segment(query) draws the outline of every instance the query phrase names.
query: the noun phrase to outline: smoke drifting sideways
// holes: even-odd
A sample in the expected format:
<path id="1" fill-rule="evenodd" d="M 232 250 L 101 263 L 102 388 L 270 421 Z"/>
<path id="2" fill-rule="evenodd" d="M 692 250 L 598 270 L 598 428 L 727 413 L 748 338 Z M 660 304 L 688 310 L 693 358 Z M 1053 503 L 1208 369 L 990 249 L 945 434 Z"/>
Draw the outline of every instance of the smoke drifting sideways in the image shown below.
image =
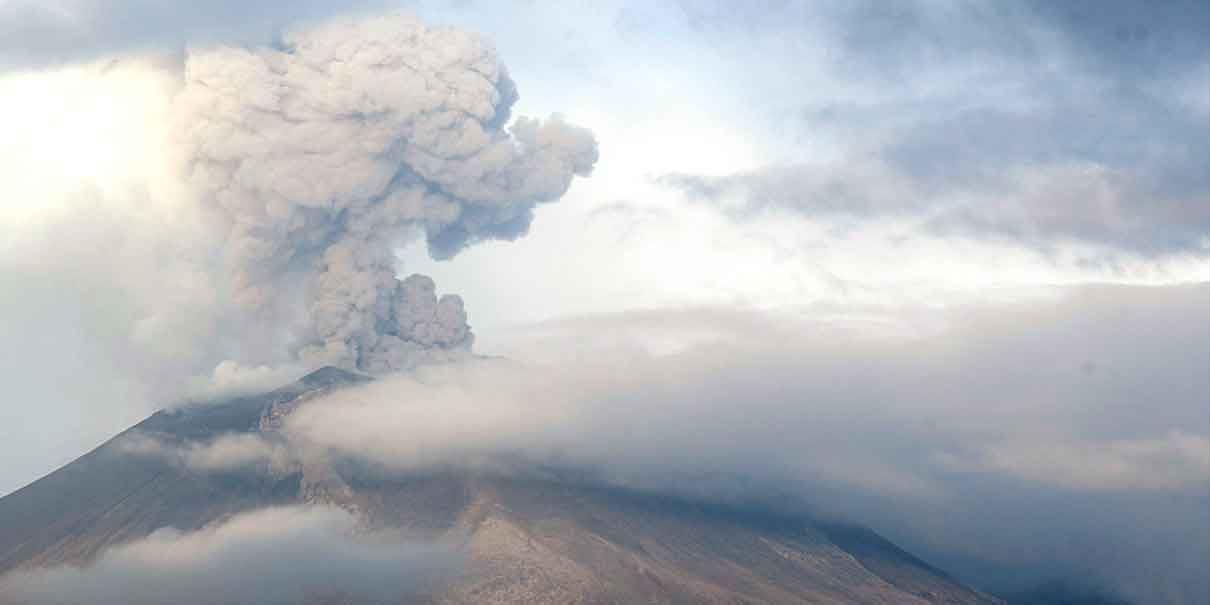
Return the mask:
<path id="1" fill-rule="evenodd" d="M 224 258 L 230 295 L 245 316 L 251 339 L 269 349 L 274 338 L 256 335 L 294 321 L 289 346 L 306 366 L 333 365 L 370 373 L 382 373 L 467 356 L 473 340 L 461 299 L 453 294 L 437 298 L 433 280 L 419 275 L 397 280 L 392 247 L 410 232 L 423 231 L 432 256 L 447 259 L 474 242 L 493 239 L 512 240 L 527 233 L 536 205 L 562 197 L 574 177 L 590 175 L 598 156 L 594 135 L 555 116 L 542 120 L 521 117 L 507 127 L 518 91 L 490 45 L 474 33 L 426 25 L 412 16 L 350 16 L 285 32 L 276 47 L 191 49 L 186 59 L 184 88 L 173 104 L 188 181 L 206 206 L 217 210 L 225 230 Z"/>

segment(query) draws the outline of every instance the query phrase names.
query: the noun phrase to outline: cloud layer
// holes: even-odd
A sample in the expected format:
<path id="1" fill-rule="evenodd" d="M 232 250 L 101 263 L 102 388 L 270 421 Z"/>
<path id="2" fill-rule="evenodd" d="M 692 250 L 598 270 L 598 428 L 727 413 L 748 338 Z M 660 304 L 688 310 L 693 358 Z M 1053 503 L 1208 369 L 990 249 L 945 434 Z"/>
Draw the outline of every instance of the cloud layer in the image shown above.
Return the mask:
<path id="1" fill-rule="evenodd" d="M 1210 242 L 1210 95 L 1205 65 L 1210 56 L 1210 14 L 1200 2 L 1171 2 L 1162 6 L 1126 1 L 1099 3 L 1021 3 L 1008 8 L 994 3 L 909 3 L 891 10 L 877 3 L 859 2 L 824 8 L 797 4 L 688 12 L 701 35 L 737 42 L 760 37 L 779 52 L 769 59 L 770 66 L 804 62 L 797 89 L 779 91 L 777 114 L 784 129 L 797 134 L 800 149 L 785 151 L 778 162 L 725 174 L 671 173 L 659 180 L 699 202 L 718 206 L 734 216 L 748 218 L 771 213 L 842 225 L 894 219 L 927 235 L 1000 240 L 1048 250 L 1071 245 L 1094 245 L 1113 253 L 1196 253 L 1205 258 Z M 812 42 L 793 43 L 796 34 Z"/>
<path id="2" fill-rule="evenodd" d="M 158 50 L 179 50 L 189 43 L 235 40 L 250 43 L 265 43 L 270 41 L 283 23 L 319 19 L 351 10 L 381 8 L 389 3 L 379 0 L 303 0 L 288 3 L 259 1 L 217 0 L 199 6 L 167 0 L 11 0 L 0 5 L 0 69 L 40 68 L 59 64 L 92 60 L 100 57 Z"/>
<path id="3" fill-rule="evenodd" d="M 358 461 L 351 467 L 392 477 L 437 471 L 469 472 L 589 482 L 719 501 L 729 505 L 842 518 L 868 524 L 926 559 L 990 591 L 1015 591 L 1058 575 L 1142 602 L 1193 603 L 1210 593 L 1196 563 L 1210 555 L 1210 529 L 1202 513 L 1210 501 L 1210 429 L 1204 407 L 1210 391 L 1203 365 L 1210 340 L 1205 314 L 1210 305 L 1210 285 L 1153 288 L 1098 286 L 1041 291 L 1026 300 L 895 312 L 870 308 L 862 318 L 815 320 L 784 313 L 711 308 L 634 312 L 549 323 L 516 332 L 508 357 L 422 367 L 310 401 L 287 417 L 281 432 L 269 436 L 227 435 L 206 442 L 175 444 L 133 435 L 121 443 L 131 455 L 153 455 L 197 473 L 281 472 L 307 459 L 327 467 L 336 458 Z"/>
<path id="4" fill-rule="evenodd" d="M 1064 291 L 1038 300 L 897 318 L 892 324 L 829 324 L 734 311 L 665 312 L 555 325 L 537 348 L 562 360 L 547 366 L 488 360 L 421 370 L 336 394 L 296 411 L 286 423 L 291 438 L 399 472 L 448 468 L 593 477 L 596 481 L 757 506 L 789 507 L 868 522 L 953 569 L 1004 590 L 1060 572 L 1138 597 L 1168 593 L 1173 604 L 1210 594 L 1210 587 L 1189 565 L 1210 555 L 1210 529 L 1200 511 L 1210 497 L 1210 429 L 1204 415 L 1210 388 L 1203 368 L 1210 340 L 1204 317 L 1210 301 L 1210 286 L 1155 288 L 1094 287 Z M 1015 570 L 1016 581 L 979 573 L 983 567 Z M 1091 550 L 1078 555 L 1070 549 L 1083 539 Z"/>
<path id="5" fill-rule="evenodd" d="M 275 508 L 242 514 L 213 527 L 186 534 L 164 528 L 145 539 L 110 549 L 95 563 L 85 568 L 66 567 L 16 573 L 0 578 L 0 597 L 16 605 L 51 605 L 83 603 L 102 605 L 158 605 L 172 603 L 278 604 L 356 600 L 393 601 L 433 589 L 460 565 L 457 551 L 446 545 L 403 540 L 401 536 L 367 534 L 359 530 L 356 519 L 340 510 L 316 508 Z"/>

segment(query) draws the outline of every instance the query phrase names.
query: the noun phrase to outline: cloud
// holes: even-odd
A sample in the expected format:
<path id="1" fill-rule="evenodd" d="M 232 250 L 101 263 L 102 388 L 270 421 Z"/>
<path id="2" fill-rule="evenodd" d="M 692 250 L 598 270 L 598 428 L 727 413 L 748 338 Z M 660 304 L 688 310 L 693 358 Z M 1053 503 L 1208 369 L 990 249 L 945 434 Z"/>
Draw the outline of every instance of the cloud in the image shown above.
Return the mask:
<path id="1" fill-rule="evenodd" d="M 1075 300 L 980 308 L 943 317 L 946 326 L 940 333 L 908 336 L 861 328 L 721 311 L 655 314 L 665 331 L 644 328 L 642 315 L 589 322 L 588 329 L 606 334 L 583 334 L 575 323 L 564 325 L 598 347 L 547 341 L 529 347 L 571 362 L 531 367 L 512 361 L 489 360 L 423 369 L 336 394 L 291 416 L 291 431 L 316 442 L 406 468 L 512 452 L 541 462 L 647 470 L 662 463 L 748 473 L 752 460 L 778 458 L 786 467 L 764 463 L 770 473 L 833 474 L 860 485 L 896 447 L 922 442 L 946 464 L 968 461 L 967 469 L 996 472 L 1076 490 L 1166 490 L 1197 486 L 1210 469 L 1207 436 L 1170 427 L 1198 427 L 1197 412 L 1207 384 L 1193 372 L 1206 330 L 1196 330 L 1165 343 L 1150 335 L 1137 345 L 1168 351 L 1163 360 L 1145 362 L 1142 352 L 1125 348 L 1122 329 L 1138 335 L 1153 322 L 1146 320 L 1111 331 L 1079 313 L 1108 317 L 1173 307 L 1187 319 L 1179 330 L 1188 331 L 1209 291 L 1202 286 L 1147 292 L 1079 290 L 1063 294 Z M 1170 398 L 1157 410 L 1139 411 L 1133 392 L 1157 375 L 1169 378 Z M 871 444 L 844 445 L 851 432 L 838 430 L 848 422 L 862 422 L 865 434 L 877 427 L 887 439 L 870 460 Z M 899 466 L 883 468 L 886 477 L 904 477 L 903 485 L 930 485 L 929 473 Z M 1088 407 L 1116 415 L 1136 414 L 1130 427 L 1100 427 Z M 931 430 L 914 420 L 912 436 L 895 424 L 918 415 L 943 424 Z M 714 447 L 733 440 L 744 446 L 738 452 Z M 681 434 L 685 422 L 698 423 L 691 432 Z M 896 482 L 870 481 L 872 486 L 893 487 Z M 619 331 L 630 325 L 635 341 Z M 398 440 L 400 429 L 416 435 Z M 864 472 L 847 472 L 852 461 Z"/>
<path id="2" fill-rule="evenodd" d="M 314 599 L 355 599 L 396 600 L 432 589 L 445 577 L 459 568 L 459 556 L 449 545 L 405 539 L 400 535 L 363 533 L 353 517 L 340 510 L 296 507 L 267 509 L 238 515 L 222 523 L 187 534 L 165 528 L 144 539 L 110 549 L 99 560 L 84 568 L 65 567 L 15 572 L 0 579 L 0 595 L 14 605 L 43 605 L 81 603 L 132 605 L 174 603 L 236 603 L 257 604 L 296 603 Z"/>
<path id="3" fill-rule="evenodd" d="M 597 157 L 592 134 L 556 116 L 543 120 L 511 117 L 518 92 L 489 42 L 477 35 L 396 15 L 353 15 L 288 29 L 272 45 L 228 46 L 197 42 L 176 62 L 139 57 L 77 65 L 40 73 L 7 74 L 0 80 L 7 136 L 0 146 L 0 193 L 11 202 L 0 213 L 0 257 L 5 317 L 4 334 L 33 352 L 4 374 L 16 392 L 54 408 L 94 400 L 86 414 L 110 412 L 88 436 L 75 435 L 67 451 L 84 450 L 149 409 L 192 397 L 215 396 L 258 388 L 307 366 L 337 363 L 375 373 L 468 354 L 474 340 L 460 296 L 438 293 L 435 282 L 421 275 L 397 280 L 393 246 L 423 236 L 434 256 L 447 258 L 475 242 L 524 236 L 536 205 L 557 200 L 576 175 L 588 175 Z M 91 376 L 97 398 L 76 392 L 70 383 Z M 81 2 L 63 10 L 93 10 Z M 156 3 L 133 7 L 161 11 Z"/>
<path id="4" fill-rule="evenodd" d="M 223 434 L 204 441 L 189 441 L 178 443 L 152 433 L 134 431 L 121 435 L 115 445 L 123 455 L 157 458 L 174 466 L 202 474 L 235 474 L 244 473 L 285 475 L 299 463 L 299 453 L 291 449 L 283 440 L 272 440 L 255 433 L 239 433 Z"/>
<path id="5" fill-rule="evenodd" d="M 711 203 L 736 218 L 749 218 L 764 212 L 784 210 L 812 215 L 848 217 L 865 217 L 901 214 L 920 209 L 922 203 L 919 185 L 887 168 L 874 163 L 858 164 L 838 163 L 812 166 L 804 165 L 771 166 L 753 172 L 722 176 L 710 176 L 674 173 L 657 177 L 656 183 L 682 191 L 690 201 Z"/>
<path id="6" fill-rule="evenodd" d="M 755 61 L 784 67 L 804 63 L 797 90 L 779 90 L 771 119 L 781 131 L 794 133 L 794 141 L 778 152 L 779 161 L 761 168 L 715 173 L 665 173 L 660 182 L 742 219 L 770 212 L 840 225 L 893 219 L 928 236 L 960 236 L 976 240 L 999 239 L 1038 249 L 1092 244 L 1114 253 L 1205 255 L 1210 241 L 1210 97 L 1206 93 L 1210 13 L 1195 2 L 1178 2 L 1159 7 L 1137 2 L 997 5 L 912 3 L 890 10 L 878 3 L 859 2 L 830 7 L 787 5 L 688 11 L 701 36 L 732 42 L 757 39 L 781 41 Z M 816 42 L 791 43 L 795 33 Z"/>
<path id="7" fill-rule="evenodd" d="M 1044 482 L 1071 489 L 1106 491 L 1124 491 L 1179 490 L 1204 483 L 1210 475 L 1210 439 L 1202 435 L 1192 435 L 1173 428 L 1167 435 L 1147 438 L 1065 443 L 1030 442 L 1002 443 L 977 452 L 968 460 L 958 455 L 946 454 L 942 458 L 959 469 L 977 472 L 1003 472 L 1031 481 Z"/>
<path id="8" fill-rule="evenodd" d="M 791 508 L 858 519 L 994 589 L 1011 588 L 1061 572 L 1137 597 L 1159 592 L 1175 595 L 1171 603 L 1206 595 L 1210 587 L 1184 564 L 1210 554 L 1210 531 L 1201 512 L 1210 497 L 1210 432 L 1204 408 L 1210 389 L 1204 370 L 1210 285 L 1160 288 L 1088 287 L 1056 291 L 1032 300 L 891 315 L 889 324 L 819 322 L 736 310 L 696 310 L 636 313 L 550 325 L 516 351 L 542 350 L 547 364 L 489 360 L 423 369 L 331 395 L 301 408 L 286 420 L 290 438 L 399 473 L 445 468 L 577 478 L 753 506 Z M 1013 569 L 1011 580 L 982 568 Z M 1071 551 L 1075 543 L 1088 550 L 1082 557 Z"/>
<path id="9" fill-rule="evenodd" d="M 231 360 L 224 360 L 215 366 L 210 374 L 191 377 L 187 398 L 196 401 L 211 401 L 225 399 L 240 395 L 264 393 L 289 382 L 306 372 L 300 367 L 292 365 L 269 366 L 265 365 L 245 366 Z"/>
<path id="10" fill-rule="evenodd" d="M 1076 161 L 1037 165 L 1010 163 L 992 167 L 974 166 L 978 154 L 966 154 L 954 159 L 943 176 L 924 175 L 933 168 L 914 169 L 876 159 L 858 157 L 835 163 L 778 165 L 722 177 L 673 173 L 656 178 L 659 184 L 678 190 L 691 202 L 711 205 L 737 219 L 798 216 L 827 224 L 849 225 L 879 221 L 896 221 L 925 236 L 959 236 L 977 239 L 1001 239 L 1047 250 L 1073 242 L 1148 254 L 1183 252 L 1204 254 L 1210 241 L 1210 204 L 1205 203 L 1210 187 L 1189 179 L 1201 180 L 1200 166 L 1166 167 L 1163 172 L 1149 172 L 1145 166 L 1122 167 Z M 960 148 L 941 153 L 962 155 Z M 1172 168 L 1185 171 L 1182 175 L 1173 174 Z"/>
<path id="11" fill-rule="evenodd" d="M 702 37 L 752 39 L 755 34 L 786 35 L 820 24 L 818 33 L 837 43 L 832 56 L 858 75 L 902 79 L 930 70 L 942 71 L 954 65 L 984 64 L 996 67 L 1046 59 L 1059 49 L 1086 71 L 1163 79 L 1206 57 L 1205 33 L 1210 27 L 1210 9 L 1195 0 L 1177 0 L 1158 7 L 1144 0 L 1076 1 L 1061 5 L 1035 0 L 1002 7 L 994 3 L 966 3 L 959 5 L 928 2 L 910 2 L 889 9 L 875 0 L 865 0 L 826 6 L 787 2 L 760 2 L 741 6 L 720 0 L 680 5 L 681 19 Z"/>
<path id="12" fill-rule="evenodd" d="M 565 313 L 570 302 L 606 306 L 709 300 L 802 303 L 831 286 L 810 271 L 835 279 L 842 300 L 921 300 L 944 307 L 956 288 L 995 298 L 994 285 L 1106 278 L 1161 282 L 1176 279 L 1157 255 L 1186 255 L 1204 280 L 1210 164 L 1204 5 L 910 4 L 888 12 L 880 4 L 720 3 L 556 16 L 539 5 L 460 13 L 514 41 L 508 56 L 530 56 L 544 112 L 570 106 L 631 124 L 613 141 L 630 162 L 683 192 L 702 204 L 692 209 L 635 199 L 595 215 L 596 223 L 625 232 L 590 255 L 570 213 L 528 258 L 481 246 L 476 279 L 536 316 Z M 41 88 L 8 114 L 0 155 L 6 205 L 0 234 L 0 333 L 19 351 L 3 376 L 9 398 L 6 464 L 42 470 L 60 461 L 30 461 L 47 443 L 24 427 L 47 426 L 53 440 L 84 424 L 94 432 L 52 449 L 74 453 L 182 394 L 253 392 L 295 368 L 296 355 L 378 371 L 466 350 L 472 337 L 461 302 L 421 276 L 397 281 L 391 248 L 416 236 L 433 256 L 447 258 L 473 242 L 522 236 L 540 202 L 555 198 L 596 159 L 593 136 L 559 119 L 510 121 L 517 92 L 493 49 L 477 36 L 396 17 L 345 18 L 279 32 L 280 21 L 327 16 L 346 4 L 111 2 L 6 3 L 0 6 L 0 70 L 188 45 L 179 64 L 136 67 L 165 76 L 172 93 L 146 106 L 95 84 Z M 524 366 L 495 361 L 423 370 L 298 415 L 295 438 L 380 462 L 397 472 L 449 464 L 496 472 L 556 473 L 583 468 L 602 481 L 735 500 L 787 496 L 873 524 L 927 559 L 983 582 L 1004 584 L 1004 568 L 1039 577 L 1059 569 L 1160 603 L 1207 598 L 1195 564 L 1210 558 L 1206 525 L 1206 294 L 1197 288 L 1067 290 L 1060 301 L 962 307 L 957 311 L 833 308 L 835 315 L 879 317 L 841 327 L 734 309 L 634 312 L 546 324 L 513 350 Z M 232 437 L 160 453 L 198 469 L 258 468 L 274 459 L 276 444 Z M 191 192 L 118 179 L 77 188 L 78 182 L 151 173 L 179 154 L 189 164 Z M 1099 248 L 1111 271 L 1057 271 L 1042 252 L 1070 244 Z M 84 98 L 108 99 L 168 131 L 162 144 L 126 121 L 96 119 Z M 109 82 L 123 80 L 136 60 L 87 65 Z M 845 241 L 849 226 L 897 222 L 871 239 Z M 776 215 L 782 241 L 749 226 Z M 535 266 L 553 257 L 544 287 L 533 286 Z M 918 245 L 900 247 L 892 240 L 906 231 Z M 671 101 L 693 111 L 653 112 Z M 87 153 L 124 164 L 81 162 Z M 777 160 L 755 169 L 746 156 Z"/>
<path id="13" fill-rule="evenodd" d="M 1061 5 L 1035 0 L 1028 5 L 1050 29 L 1061 32 L 1074 53 L 1081 57 L 1094 69 L 1149 78 L 1163 78 L 1183 69 L 1190 63 L 1205 59 L 1209 50 L 1204 36 L 1210 29 L 1210 11 L 1205 4 L 1192 0 L 1177 0 L 1159 8 L 1143 0 L 1116 0 L 1112 2 L 1097 2 L 1082 0 Z"/>
<path id="14" fill-rule="evenodd" d="M 0 69 L 41 68 L 64 63 L 87 61 L 109 55 L 160 50 L 179 50 L 189 43 L 208 41 L 234 41 L 264 44 L 270 42 L 282 26 L 296 21 L 321 19 L 335 14 L 381 7 L 389 3 L 377 0 L 305 0 L 289 2 L 217 0 L 203 4 L 182 3 L 169 0 L 10 0 L 0 5 Z"/>

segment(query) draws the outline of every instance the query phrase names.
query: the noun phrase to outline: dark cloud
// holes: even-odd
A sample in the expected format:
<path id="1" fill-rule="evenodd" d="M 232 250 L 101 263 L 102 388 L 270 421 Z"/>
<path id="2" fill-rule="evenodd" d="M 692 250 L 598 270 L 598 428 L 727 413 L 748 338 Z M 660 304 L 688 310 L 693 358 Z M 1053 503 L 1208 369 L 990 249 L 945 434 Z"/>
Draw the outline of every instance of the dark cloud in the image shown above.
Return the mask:
<path id="1" fill-rule="evenodd" d="M 910 78 L 926 71 L 962 63 L 984 63 L 1030 70 L 1058 53 L 1077 61 L 1076 68 L 1132 77 L 1164 77 L 1207 58 L 1210 8 L 1196 0 L 1177 0 L 1161 3 L 1138 0 L 1080 0 L 1058 3 L 1035 0 L 1017 3 L 979 2 L 950 3 L 919 0 L 889 4 L 873 0 L 833 3 L 805 3 L 782 0 L 765 0 L 740 4 L 722 1 L 678 3 L 687 27 L 705 36 L 787 35 L 820 26 L 835 60 L 845 67 L 892 79 Z"/>
<path id="2" fill-rule="evenodd" d="M 101 605 L 161 605 L 165 603 L 222 603 L 250 605 L 362 600 L 395 602 L 435 588 L 442 579 L 460 568 L 458 553 L 447 545 L 405 540 L 401 535 L 359 533 L 356 518 L 340 510 L 317 508 L 277 508 L 241 514 L 218 525 L 186 534 L 166 527 L 145 539 L 113 548 L 88 567 L 62 567 L 12 573 L 0 579 L 0 600 L 17 605 L 63 605 L 86 603 Z"/>
<path id="3" fill-rule="evenodd" d="M 689 201 L 709 204 L 738 219 L 795 214 L 817 221 L 852 225 L 870 221 L 902 221 L 924 234 L 1006 239 L 1046 250 L 1068 242 L 1090 243 L 1149 255 L 1178 252 L 1204 253 L 1210 237 L 1210 167 L 1202 167 L 1200 158 L 1210 157 L 1210 144 L 1193 141 L 1154 153 L 1138 163 L 1124 161 L 1117 165 L 1074 159 L 1051 163 L 1031 163 L 1025 157 L 1046 153 L 1039 147 L 1008 160 L 994 157 L 1014 152 L 992 150 L 977 141 L 1019 143 L 1022 133 L 1037 132 L 1038 124 L 1013 125 L 1019 118 L 993 114 L 961 116 L 948 123 L 913 130 L 885 150 L 887 157 L 858 157 L 836 163 L 779 165 L 721 177 L 677 173 L 662 175 L 656 182 L 681 191 Z M 978 122 L 978 126 L 966 128 L 966 121 Z"/>
<path id="4" fill-rule="evenodd" d="M 804 81 L 797 93 L 786 92 L 779 111 L 795 104 L 803 138 L 835 141 L 837 160 L 792 162 L 728 176 L 668 175 L 663 180 L 699 200 L 719 204 L 740 217 L 771 210 L 789 210 L 815 218 L 863 220 L 897 218 L 925 227 L 929 232 L 1007 238 L 1040 248 L 1075 240 L 1146 254 L 1204 251 L 1210 232 L 1210 14 L 1204 3 L 968 3 L 956 4 L 859 2 L 824 8 L 793 5 L 723 11 L 686 9 L 689 22 L 713 37 L 748 39 L 766 34 L 782 40 L 797 32 L 816 46 L 782 43 L 754 60 L 782 66 L 792 80 L 795 60 L 828 72 L 837 94 Z"/>
<path id="5" fill-rule="evenodd" d="M 1164 78 L 1199 63 L 1204 66 L 1210 55 L 1210 6 L 1197 0 L 1174 0 L 1158 3 L 1141 0 L 1117 0 L 1106 2 L 1083 0 L 1059 3 L 1034 0 L 1027 4 L 1040 23 L 1063 36 L 1068 45 L 1089 67 L 1125 78 Z"/>
<path id="6" fill-rule="evenodd" d="M 846 69 L 857 69 L 870 75 L 892 80 L 909 79 L 923 71 L 937 69 L 941 64 L 1026 62 L 1039 60 L 1043 52 L 1031 37 L 1029 12 L 1019 5 L 989 2 L 944 5 L 925 2 L 903 2 L 890 6 L 872 0 L 840 4 L 832 16 L 836 29 L 836 42 L 845 51 L 839 61 Z"/>
<path id="7" fill-rule="evenodd" d="M 1074 95 L 1043 111 L 1025 115 L 1005 110 L 982 109 L 954 112 L 914 127 L 889 144 L 884 154 L 888 161 L 910 176 L 935 185 L 958 185 L 994 181 L 998 172 L 1023 166 L 1081 162 L 1103 166 L 1132 179 L 1141 190 L 1132 193 L 1147 195 L 1160 201 L 1193 197 L 1210 189 L 1204 158 L 1210 153 L 1210 144 L 1198 135 L 1205 133 L 1206 124 L 1195 116 L 1179 110 L 1153 97 L 1126 94 L 1091 107 Z"/>
<path id="8" fill-rule="evenodd" d="M 903 177 L 879 162 L 845 164 L 769 166 L 758 170 L 719 177 L 676 173 L 663 175 L 657 178 L 657 183 L 679 190 L 692 202 L 712 204 L 735 218 L 747 219 L 771 212 L 788 212 L 829 219 L 910 216 L 927 208 L 927 203 L 920 198 L 924 193 L 922 184 Z"/>

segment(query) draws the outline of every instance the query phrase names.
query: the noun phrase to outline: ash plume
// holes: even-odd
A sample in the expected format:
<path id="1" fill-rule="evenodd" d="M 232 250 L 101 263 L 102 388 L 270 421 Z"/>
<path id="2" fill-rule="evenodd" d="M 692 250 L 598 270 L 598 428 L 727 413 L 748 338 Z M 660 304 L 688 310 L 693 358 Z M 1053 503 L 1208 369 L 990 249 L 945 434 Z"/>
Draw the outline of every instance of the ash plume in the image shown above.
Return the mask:
<path id="1" fill-rule="evenodd" d="M 184 88 L 175 103 L 187 174 L 204 204 L 217 210 L 226 232 L 224 254 L 232 299 L 261 324 L 299 323 L 291 346 L 303 361 L 379 373 L 466 355 L 473 340 L 461 299 L 451 294 L 438 298 L 432 279 L 419 275 L 397 280 L 392 248 L 410 233 L 424 233 L 432 256 L 447 259 L 474 242 L 492 239 L 512 240 L 527 233 L 535 205 L 560 198 L 576 175 L 588 176 L 597 158 L 596 142 L 590 131 L 567 124 L 557 114 L 543 121 L 523 117 L 508 125 L 518 92 L 492 47 L 479 36 L 456 29 L 429 27 L 407 15 L 343 18 L 287 32 L 275 48 L 213 48 L 188 52 Z"/>

